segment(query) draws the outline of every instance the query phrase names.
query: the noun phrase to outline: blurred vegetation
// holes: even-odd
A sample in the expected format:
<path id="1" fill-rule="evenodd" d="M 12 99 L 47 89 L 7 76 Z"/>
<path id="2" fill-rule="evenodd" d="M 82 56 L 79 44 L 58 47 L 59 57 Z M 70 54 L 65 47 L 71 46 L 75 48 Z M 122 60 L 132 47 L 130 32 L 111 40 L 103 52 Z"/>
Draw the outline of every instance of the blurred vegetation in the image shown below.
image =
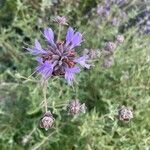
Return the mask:
<path id="1" fill-rule="evenodd" d="M 38 149 L 45 150 L 49 149 L 56 150 L 150 150 L 150 116 L 150 49 L 149 45 L 150 41 L 150 34 L 141 34 L 139 26 L 138 16 L 143 12 L 149 1 L 136 0 L 130 1 L 123 7 L 116 5 L 111 5 L 111 17 L 118 16 L 118 13 L 124 11 L 128 17 L 118 26 L 111 25 L 111 19 L 102 21 L 96 12 L 98 3 L 104 4 L 104 1 L 92 0 L 2 0 L 0 2 L 0 148 L 3 150 L 21 150 L 28 149 L 34 150 Z M 78 84 L 74 88 L 68 87 L 63 79 L 53 78 L 49 80 L 48 93 L 48 102 L 49 108 L 53 113 L 56 120 L 53 128 L 47 131 L 38 128 L 39 120 L 44 112 L 41 102 L 43 98 L 42 91 L 38 81 L 41 80 L 35 75 L 28 80 L 25 80 L 32 74 L 36 65 L 35 60 L 24 50 L 25 43 L 32 45 L 36 37 L 42 42 L 42 36 L 41 32 L 45 26 L 52 27 L 57 33 L 58 29 L 58 25 L 51 20 L 58 15 L 65 16 L 68 20 L 69 24 L 84 33 L 85 41 L 81 49 L 81 53 L 84 48 L 99 49 L 100 52 L 106 41 L 114 41 L 116 34 L 123 34 L 125 37 L 125 42 L 118 47 L 114 56 L 114 65 L 108 69 L 101 67 L 102 59 L 100 58 L 94 62 L 94 67 L 88 71 L 86 70 L 77 76 Z M 87 113 L 74 118 L 67 116 L 64 107 L 70 99 L 76 98 L 87 104 Z M 116 117 L 117 107 L 123 105 L 132 107 L 134 111 L 134 119 L 127 123 L 118 121 Z M 142 26 L 146 18 L 142 15 Z"/>

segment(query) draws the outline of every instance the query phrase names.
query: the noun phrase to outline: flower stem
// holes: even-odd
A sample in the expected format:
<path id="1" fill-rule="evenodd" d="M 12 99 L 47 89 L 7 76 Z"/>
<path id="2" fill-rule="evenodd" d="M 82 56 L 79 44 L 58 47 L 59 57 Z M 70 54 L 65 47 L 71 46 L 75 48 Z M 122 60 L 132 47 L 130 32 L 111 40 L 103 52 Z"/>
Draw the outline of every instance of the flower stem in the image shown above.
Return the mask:
<path id="1" fill-rule="evenodd" d="M 62 25 L 60 24 L 59 23 L 58 34 L 57 41 L 60 41 L 60 34 L 62 29 Z"/>
<path id="2" fill-rule="evenodd" d="M 48 110 L 47 101 L 46 95 L 47 91 L 47 81 L 44 81 L 43 86 L 43 92 L 44 100 L 45 112 L 49 111 Z"/>

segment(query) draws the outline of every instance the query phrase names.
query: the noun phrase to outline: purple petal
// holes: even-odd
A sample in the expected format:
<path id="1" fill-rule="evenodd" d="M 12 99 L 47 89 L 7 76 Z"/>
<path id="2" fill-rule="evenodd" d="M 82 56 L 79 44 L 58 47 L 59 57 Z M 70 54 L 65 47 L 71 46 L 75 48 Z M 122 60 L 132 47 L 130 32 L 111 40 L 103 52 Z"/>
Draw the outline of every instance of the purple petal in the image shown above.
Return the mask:
<path id="1" fill-rule="evenodd" d="M 70 47 L 73 48 L 80 45 L 83 40 L 82 39 L 82 34 L 80 32 L 76 32 L 73 37 L 71 41 L 72 46 Z"/>
<path id="2" fill-rule="evenodd" d="M 46 39 L 50 44 L 54 45 L 54 34 L 51 28 L 45 28 L 44 31 L 44 36 Z"/>
<path id="3" fill-rule="evenodd" d="M 35 40 L 35 44 L 34 48 L 27 48 L 27 49 L 31 54 L 36 55 L 43 54 L 47 54 L 47 52 L 46 51 L 42 49 L 41 45 L 37 39 Z"/>
<path id="4" fill-rule="evenodd" d="M 35 48 L 39 50 L 43 49 L 42 48 L 41 45 L 37 39 L 35 39 Z"/>
<path id="5" fill-rule="evenodd" d="M 86 64 L 87 59 L 88 61 L 88 56 L 86 55 L 87 56 L 83 56 L 76 59 L 74 61 L 78 63 L 83 67 L 87 68 L 88 70 L 90 67 L 90 65 L 88 64 Z"/>
<path id="6" fill-rule="evenodd" d="M 67 32 L 66 39 L 66 45 L 70 44 L 70 43 L 73 38 L 74 34 L 74 32 L 73 28 L 69 27 Z"/>
<path id="7" fill-rule="evenodd" d="M 52 75 L 53 69 L 53 64 L 51 62 L 47 61 L 43 62 L 45 63 L 39 63 L 39 66 L 35 69 L 41 74 L 42 74 L 43 79 L 47 79 L 48 78 Z"/>
<path id="8" fill-rule="evenodd" d="M 79 67 L 76 67 L 72 68 L 66 68 L 65 71 L 65 78 L 70 86 L 71 84 L 72 86 L 73 79 L 74 81 L 74 76 L 75 74 L 80 72 L 80 68 Z"/>
<path id="9" fill-rule="evenodd" d="M 43 63 L 43 58 L 39 57 L 38 58 L 37 56 L 36 61 L 41 64 Z"/>

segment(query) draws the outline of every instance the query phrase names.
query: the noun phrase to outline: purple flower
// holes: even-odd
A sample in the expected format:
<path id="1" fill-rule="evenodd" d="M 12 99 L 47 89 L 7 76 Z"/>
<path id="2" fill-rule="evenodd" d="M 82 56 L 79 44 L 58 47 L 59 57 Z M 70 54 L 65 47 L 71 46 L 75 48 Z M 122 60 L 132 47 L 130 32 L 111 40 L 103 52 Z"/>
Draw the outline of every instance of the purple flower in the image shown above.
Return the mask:
<path id="1" fill-rule="evenodd" d="M 88 57 L 87 55 L 83 56 L 78 56 L 74 49 L 75 48 L 78 46 L 80 46 L 83 40 L 82 38 L 82 34 L 79 32 L 74 32 L 76 31 L 72 29 L 74 28 L 69 27 L 67 32 L 65 41 L 61 42 L 55 42 L 54 38 L 54 34 L 51 28 L 45 28 L 44 31 L 44 36 L 46 40 L 47 44 L 47 48 L 43 49 L 41 45 L 38 41 L 39 40 L 35 40 L 35 44 L 33 48 L 27 48 L 28 51 L 32 54 L 37 56 L 38 66 L 36 67 L 36 71 L 42 75 L 42 79 L 46 80 L 47 79 L 52 76 L 63 76 L 67 80 L 70 85 L 72 84 L 73 80 L 75 80 L 75 74 L 80 72 L 80 68 L 79 66 L 89 69 L 91 65 L 87 64 Z"/>

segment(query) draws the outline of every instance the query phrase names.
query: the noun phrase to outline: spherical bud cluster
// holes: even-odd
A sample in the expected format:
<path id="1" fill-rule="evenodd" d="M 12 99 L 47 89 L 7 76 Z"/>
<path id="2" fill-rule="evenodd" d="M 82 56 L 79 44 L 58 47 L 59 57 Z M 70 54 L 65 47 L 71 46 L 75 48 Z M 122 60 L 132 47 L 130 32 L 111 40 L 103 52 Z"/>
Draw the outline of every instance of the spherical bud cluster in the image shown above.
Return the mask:
<path id="1" fill-rule="evenodd" d="M 64 16 L 60 17 L 62 16 L 58 16 L 54 18 L 54 22 L 56 22 L 61 25 L 68 25 L 67 20 Z"/>
<path id="2" fill-rule="evenodd" d="M 83 113 L 85 113 L 86 109 L 85 103 L 82 104 L 78 101 L 80 100 L 74 100 L 70 102 L 68 106 L 68 110 L 69 114 L 75 116 L 73 115 L 77 115 L 82 112 Z"/>
<path id="3" fill-rule="evenodd" d="M 122 35 L 117 35 L 116 40 L 118 43 L 123 43 L 124 41 L 124 36 Z"/>
<path id="4" fill-rule="evenodd" d="M 40 127 L 45 129 L 46 131 L 53 126 L 54 122 L 54 120 L 53 116 L 49 110 L 48 112 L 46 112 L 43 116 L 40 121 Z"/>
<path id="5" fill-rule="evenodd" d="M 107 42 L 104 49 L 107 51 L 113 52 L 115 50 L 116 46 L 117 45 L 113 42 Z"/>
<path id="6" fill-rule="evenodd" d="M 130 108 L 123 106 L 119 108 L 118 111 L 118 119 L 122 121 L 127 121 L 127 122 L 131 120 L 133 117 L 133 110 Z"/>

